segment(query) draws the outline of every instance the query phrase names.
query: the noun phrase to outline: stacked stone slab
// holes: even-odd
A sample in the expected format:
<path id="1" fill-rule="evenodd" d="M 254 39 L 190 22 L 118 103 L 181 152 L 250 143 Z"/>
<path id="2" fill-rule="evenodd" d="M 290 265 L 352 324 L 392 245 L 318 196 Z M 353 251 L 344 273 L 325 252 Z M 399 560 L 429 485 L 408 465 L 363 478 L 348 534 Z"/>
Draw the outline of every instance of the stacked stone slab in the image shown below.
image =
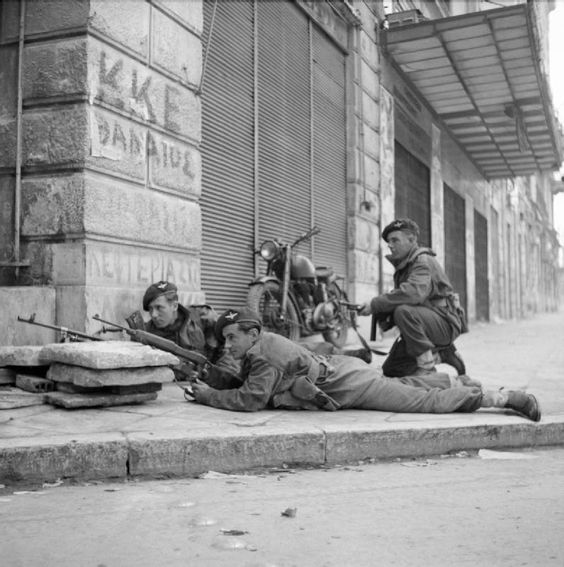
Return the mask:
<path id="1" fill-rule="evenodd" d="M 0 346 L 0 409 L 11 409 L 33 405 L 42 404 L 44 401 L 41 393 L 54 388 L 54 384 L 45 378 L 49 363 L 41 357 L 42 346 L 33 346 Z"/>
<path id="2" fill-rule="evenodd" d="M 0 346 L 0 385 L 12 385 L 17 383 L 17 378 L 21 375 L 31 376 L 32 378 L 44 379 L 48 368 L 49 362 L 44 360 L 41 356 L 42 346 L 33 346 Z"/>
<path id="3" fill-rule="evenodd" d="M 43 348 L 41 355 L 44 360 L 49 359 L 51 363 L 46 378 L 56 383 L 56 391 L 45 393 L 45 402 L 69 409 L 85 407 L 103 407 L 128 404 L 137 404 L 156 399 L 163 383 L 174 381 L 174 375 L 170 366 L 179 364 L 179 360 L 173 355 L 144 345 L 127 341 L 103 341 L 99 342 L 67 343 L 47 345 Z"/>

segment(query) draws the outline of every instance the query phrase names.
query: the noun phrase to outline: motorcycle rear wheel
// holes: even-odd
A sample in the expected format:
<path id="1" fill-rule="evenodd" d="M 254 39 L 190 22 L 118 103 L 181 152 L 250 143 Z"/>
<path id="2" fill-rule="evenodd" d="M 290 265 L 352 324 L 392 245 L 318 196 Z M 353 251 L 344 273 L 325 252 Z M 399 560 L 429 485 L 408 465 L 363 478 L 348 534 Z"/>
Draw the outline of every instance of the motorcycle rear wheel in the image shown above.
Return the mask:
<path id="1" fill-rule="evenodd" d="M 300 324 L 298 312 L 291 299 L 288 300 L 285 317 L 281 318 L 281 301 L 282 297 L 280 285 L 274 281 L 268 281 L 261 284 L 253 285 L 249 290 L 247 302 L 248 307 L 261 315 L 263 327 L 266 331 L 277 333 L 293 341 L 297 341 L 300 337 Z"/>
<path id="2" fill-rule="evenodd" d="M 339 288 L 337 284 L 333 283 L 328 285 L 327 290 L 329 301 L 335 301 L 338 308 L 332 328 L 326 330 L 322 333 L 324 340 L 334 345 L 339 348 L 343 348 L 347 341 L 349 328 L 352 326 L 348 310 L 338 302 L 347 300 L 346 294 Z"/>

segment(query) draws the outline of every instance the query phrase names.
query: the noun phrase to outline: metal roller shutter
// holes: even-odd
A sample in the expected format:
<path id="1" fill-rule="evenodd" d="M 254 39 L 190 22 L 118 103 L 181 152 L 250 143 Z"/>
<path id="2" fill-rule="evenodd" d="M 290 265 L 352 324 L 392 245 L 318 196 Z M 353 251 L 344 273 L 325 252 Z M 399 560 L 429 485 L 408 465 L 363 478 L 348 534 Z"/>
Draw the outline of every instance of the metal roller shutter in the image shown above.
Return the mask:
<path id="1" fill-rule="evenodd" d="M 474 213 L 474 235 L 475 257 L 475 278 L 476 300 L 476 318 L 480 321 L 489 321 L 489 290 L 488 267 L 488 226 L 486 218 L 475 210 Z"/>
<path id="2" fill-rule="evenodd" d="M 254 142 L 253 137 L 254 117 L 253 76 L 253 2 L 241 0 L 237 2 L 218 1 L 208 58 L 202 97 L 202 165 L 203 171 L 201 204 L 203 229 L 201 265 L 202 288 L 206 293 L 206 299 L 219 310 L 244 303 L 249 283 L 253 277 L 254 209 Z M 205 41 L 209 34 L 211 16 L 213 12 L 213 2 L 204 2 Z"/>
<path id="3" fill-rule="evenodd" d="M 407 217 L 412 219 L 419 225 L 420 231 L 419 243 L 423 246 L 431 246 L 430 217 L 430 172 L 427 166 L 396 141 L 395 146 L 395 218 Z"/>
<path id="4" fill-rule="evenodd" d="M 310 160 L 310 82 L 308 28 L 308 20 L 305 14 L 287 2 L 258 2 L 258 70 L 259 162 L 259 239 L 278 237 L 291 241 L 308 229 L 311 223 Z M 303 245 L 306 252 L 309 245 Z"/>
<path id="5" fill-rule="evenodd" d="M 443 200 L 444 206 L 445 271 L 451 282 L 455 291 L 459 294 L 461 305 L 467 310 L 467 292 L 466 249 L 466 232 L 465 209 L 465 200 L 452 189 L 448 185 L 444 184 Z"/>
<path id="6" fill-rule="evenodd" d="M 503 312 L 503 303 L 504 273 L 500 268 L 502 262 L 500 259 L 500 252 L 502 248 L 501 242 L 499 236 L 499 216 L 497 211 L 492 207 L 490 208 L 491 228 L 491 232 L 490 236 L 492 240 L 491 248 L 492 252 L 492 263 L 491 261 L 493 282 L 492 283 L 492 290 L 494 295 L 492 299 L 492 305 L 493 311 L 497 316 L 502 316 Z"/>
<path id="7" fill-rule="evenodd" d="M 301 244 L 301 251 L 308 254 L 320 265 L 331 265 L 341 274 L 346 274 L 346 154 L 345 131 L 344 56 L 295 3 L 282 0 L 274 2 L 246 1 L 229 2 L 218 0 L 207 62 L 202 100 L 203 115 L 202 146 L 203 175 L 201 204 L 203 221 L 202 286 L 209 301 L 220 309 L 245 302 L 249 282 L 255 274 L 252 248 L 266 238 L 295 239 L 316 222 L 323 232 L 315 238 L 315 248 L 310 244 Z M 204 47 L 208 37 L 215 2 L 204 2 Z"/>

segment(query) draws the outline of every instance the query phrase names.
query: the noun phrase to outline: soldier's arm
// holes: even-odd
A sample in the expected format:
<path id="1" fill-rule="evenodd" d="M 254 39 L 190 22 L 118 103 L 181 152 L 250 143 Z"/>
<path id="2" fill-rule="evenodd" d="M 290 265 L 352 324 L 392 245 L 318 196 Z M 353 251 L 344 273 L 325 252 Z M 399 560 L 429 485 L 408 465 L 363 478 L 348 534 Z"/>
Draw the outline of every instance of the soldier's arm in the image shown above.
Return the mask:
<path id="1" fill-rule="evenodd" d="M 257 357 L 252 361 L 250 370 L 239 388 L 221 390 L 209 387 L 194 387 L 194 396 L 197 402 L 214 407 L 236 411 L 245 411 L 249 412 L 258 411 L 267 407 L 282 373 L 264 359 Z"/>
<path id="2" fill-rule="evenodd" d="M 419 258 L 413 264 L 407 279 L 397 288 L 388 293 L 378 296 L 371 301 L 371 305 L 372 313 L 387 313 L 391 312 L 399 305 L 417 305 L 421 304 L 427 299 L 432 288 L 431 270 L 428 262 L 423 259 Z"/>

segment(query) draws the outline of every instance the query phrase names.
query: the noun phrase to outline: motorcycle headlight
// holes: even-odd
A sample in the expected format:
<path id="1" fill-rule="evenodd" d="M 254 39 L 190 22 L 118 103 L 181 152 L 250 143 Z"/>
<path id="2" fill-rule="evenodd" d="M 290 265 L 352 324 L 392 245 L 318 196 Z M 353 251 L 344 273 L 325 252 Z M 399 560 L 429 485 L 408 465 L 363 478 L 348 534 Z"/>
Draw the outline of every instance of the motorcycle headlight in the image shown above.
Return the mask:
<path id="1" fill-rule="evenodd" d="M 261 244 L 260 250 L 260 254 L 262 258 L 266 261 L 270 261 L 275 258 L 278 252 L 279 247 L 277 243 L 273 241 L 266 241 Z"/>

